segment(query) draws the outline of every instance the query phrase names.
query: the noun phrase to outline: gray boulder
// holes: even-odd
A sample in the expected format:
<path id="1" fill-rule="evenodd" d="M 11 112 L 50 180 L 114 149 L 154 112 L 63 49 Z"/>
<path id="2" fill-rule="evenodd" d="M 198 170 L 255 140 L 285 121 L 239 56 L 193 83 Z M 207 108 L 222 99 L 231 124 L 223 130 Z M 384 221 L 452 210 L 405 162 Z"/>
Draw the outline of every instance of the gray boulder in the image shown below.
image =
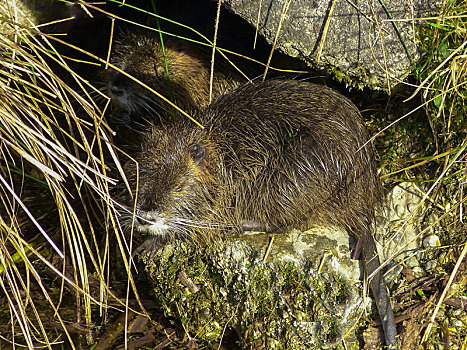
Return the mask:
<path id="1" fill-rule="evenodd" d="M 435 14 L 438 8 L 436 0 L 416 0 L 408 2 L 395 0 L 381 1 L 369 0 L 343 1 L 335 1 L 325 0 L 224 0 L 223 5 L 256 27 L 258 22 L 259 33 L 270 43 L 274 42 L 281 18 L 284 20 L 275 47 L 290 56 L 303 58 L 310 66 L 331 71 L 337 78 L 355 86 L 366 86 L 388 90 L 401 81 L 408 75 L 422 54 L 416 38 L 420 20 L 414 20 Z"/>

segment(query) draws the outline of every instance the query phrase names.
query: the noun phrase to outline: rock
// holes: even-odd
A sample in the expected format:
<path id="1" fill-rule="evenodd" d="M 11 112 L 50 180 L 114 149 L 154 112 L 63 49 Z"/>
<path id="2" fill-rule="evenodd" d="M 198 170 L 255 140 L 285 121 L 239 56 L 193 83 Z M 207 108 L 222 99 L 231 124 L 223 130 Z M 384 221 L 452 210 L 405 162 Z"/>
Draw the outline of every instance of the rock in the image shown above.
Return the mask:
<path id="1" fill-rule="evenodd" d="M 416 277 L 420 278 L 426 276 L 426 272 L 420 267 L 417 266 L 413 268 L 412 271 Z"/>
<path id="2" fill-rule="evenodd" d="M 420 236 L 421 228 L 420 220 L 421 208 L 417 211 L 418 205 L 422 197 L 412 183 L 401 183 L 396 186 L 387 194 L 385 203 L 377 219 L 376 240 L 381 260 L 382 261 L 390 260 L 388 267 L 392 268 L 395 264 L 403 262 L 405 266 L 412 268 L 419 265 L 420 258 L 422 251 L 422 244 Z"/>
<path id="3" fill-rule="evenodd" d="M 423 239 L 423 246 L 427 248 L 432 248 L 441 246 L 440 238 L 436 235 L 429 235 Z"/>
<path id="4" fill-rule="evenodd" d="M 158 251 L 154 260 L 146 260 L 146 266 L 152 279 L 157 301 L 162 305 L 166 315 L 182 319 L 188 333 L 209 343 L 220 340 L 226 330 L 235 330 L 244 347 L 264 348 L 289 349 L 321 348 L 339 346 L 340 339 L 345 335 L 347 349 L 359 349 L 356 337 L 357 327 L 353 327 L 358 320 L 365 306 L 362 300 L 362 284 L 359 280 L 361 272 L 359 262 L 350 259 L 348 233 L 332 228 L 316 228 L 305 232 L 294 230 L 287 234 L 276 235 L 272 248 L 266 260 L 263 259 L 268 246 L 269 234 L 246 234 L 205 250 L 185 242 L 171 242 Z"/>
<path id="5" fill-rule="evenodd" d="M 239 15 L 256 28 L 259 13 L 259 32 L 270 44 L 274 42 L 279 24 L 284 19 L 275 47 L 290 56 L 303 58 L 311 66 L 331 70 L 337 78 L 353 85 L 374 87 L 389 90 L 408 75 L 421 55 L 421 51 L 416 39 L 417 28 L 421 21 L 409 20 L 413 18 L 422 18 L 435 14 L 439 0 L 415 0 L 410 2 L 390 1 L 381 2 L 377 1 L 339 1 L 335 2 L 326 0 L 253 0 L 249 1 L 239 0 L 224 0 L 223 4 L 233 12 Z M 326 31 L 326 23 L 330 17 L 329 25 Z"/>
<path id="6" fill-rule="evenodd" d="M 425 265 L 426 270 L 429 271 L 430 271 L 436 268 L 438 265 L 437 261 L 433 260 L 429 260 L 431 261 L 428 261 Z"/>

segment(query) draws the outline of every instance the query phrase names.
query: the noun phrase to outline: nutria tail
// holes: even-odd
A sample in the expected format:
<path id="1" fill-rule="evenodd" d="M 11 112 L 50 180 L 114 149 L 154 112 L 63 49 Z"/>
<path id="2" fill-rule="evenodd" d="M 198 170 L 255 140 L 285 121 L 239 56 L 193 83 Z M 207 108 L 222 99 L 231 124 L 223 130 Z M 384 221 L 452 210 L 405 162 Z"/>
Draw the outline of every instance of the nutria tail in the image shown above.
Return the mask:
<path id="1" fill-rule="evenodd" d="M 397 347 L 396 337 L 397 333 L 392 309 L 389 297 L 381 270 L 370 279 L 370 287 L 374 296 L 383 327 L 385 337 L 385 341 L 388 349 L 395 350 Z M 365 264 L 365 269 L 368 275 L 372 274 L 380 267 L 380 263 L 375 242 L 373 236 L 370 234 L 363 238 L 365 240 L 362 246 L 362 253 Z"/>

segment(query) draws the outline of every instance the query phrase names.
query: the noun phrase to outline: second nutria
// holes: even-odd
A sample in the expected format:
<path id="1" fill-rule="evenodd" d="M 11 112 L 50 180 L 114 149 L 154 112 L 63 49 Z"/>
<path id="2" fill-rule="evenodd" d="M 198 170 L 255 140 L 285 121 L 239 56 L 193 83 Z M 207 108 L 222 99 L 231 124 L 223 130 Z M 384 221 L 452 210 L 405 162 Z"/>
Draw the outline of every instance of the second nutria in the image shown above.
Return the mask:
<path id="1" fill-rule="evenodd" d="M 367 273 L 372 275 L 380 266 L 373 234 L 375 210 L 382 198 L 381 185 L 377 176 L 373 150 L 359 112 L 353 103 L 332 89 L 306 82 L 273 80 L 266 82 L 246 85 L 220 98 L 196 117 L 206 128 L 196 127 L 188 121 L 153 128 L 139 155 L 139 195 L 137 201 L 136 230 L 153 236 L 142 246 L 146 250 L 154 249 L 153 243 L 179 237 L 188 237 L 198 242 L 211 240 L 221 234 L 256 229 L 278 232 L 294 227 L 307 228 L 313 225 L 329 224 L 344 228 L 351 234 L 363 240 L 362 253 Z M 391 306 L 381 272 L 376 272 L 370 283 L 382 321 L 387 345 L 396 345 L 396 330 Z M 131 215 L 126 215 L 123 220 L 131 221 Z"/>
<path id="2" fill-rule="evenodd" d="M 112 57 L 112 63 L 119 69 L 147 85 L 165 97 L 183 110 L 189 112 L 203 108 L 209 105 L 211 61 L 212 49 L 173 37 L 165 37 L 163 49 L 158 32 L 137 30 L 133 32 L 126 32 L 117 40 Z M 137 118 L 144 115 L 154 121 L 159 121 L 162 116 L 169 116 L 174 108 L 136 81 L 115 70 L 111 70 L 107 76 L 109 93 L 115 110 L 121 123 L 126 124 L 130 122 L 132 118 Z M 212 95 L 213 99 L 247 81 L 238 73 L 220 56 L 216 54 L 216 62 L 213 79 Z"/>

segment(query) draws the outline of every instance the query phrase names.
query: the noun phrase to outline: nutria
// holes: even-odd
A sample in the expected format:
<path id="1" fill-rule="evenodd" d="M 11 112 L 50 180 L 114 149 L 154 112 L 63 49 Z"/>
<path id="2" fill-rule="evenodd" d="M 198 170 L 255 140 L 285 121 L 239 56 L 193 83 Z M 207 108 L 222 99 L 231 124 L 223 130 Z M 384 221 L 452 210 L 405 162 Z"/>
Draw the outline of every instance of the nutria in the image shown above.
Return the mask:
<path id="1" fill-rule="evenodd" d="M 158 32 L 137 30 L 137 31 L 123 33 L 116 42 L 111 62 L 119 69 L 147 85 L 174 103 L 184 111 L 190 112 L 204 108 L 209 104 L 211 60 L 212 49 L 180 39 L 165 36 L 164 42 L 165 56 Z M 116 70 L 109 70 L 107 76 L 109 93 L 112 101 L 114 111 L 113 116 L 115 122 L 127 125 L 142 115 L 154 122 L 161 121 L 162 116 L 170 117 L 174 110 L 172 106 L 137 82 Z M 235 88 L 246 81 L 243 76 L 236 72 L 220 55 L 216 55 L 216 61 L 213 79 L 212 97 L 215 98 L 226 92 Z"/>
<path id="2" fill-rule="evenodd" d="M 367 273 L 373 274 L 380 265 L 372 232 L 374 227 L 375 211 L 382 198 L 381 185 L 376 172 L 373 150 L 359 112 L 352 102 L 330 88 L 305 82 L 272 80 L 263 83 L 247 84 L 217 100 L 197 116 L 205 128 L 196 127 L 189 121 L 153 128 L 139 155 L 139 189 L 136 230 L 153 236 L 143 246 L 142 250 L 150 250 L 154 243 L 176 237 L 189 237 L 198 242 L 211 239 L 221 232 L 229 233 L 261 228 L 271 232 L 279 232 L 291 228 L 308 228 L 314 224 L 328 224 L 344 228 L 351 234 L 363 240 L 362 253 Z M 381 271 L 369 281 L 381 316 L 387 345 L 396 345 L 396 330 L 390 302 Z"/>

